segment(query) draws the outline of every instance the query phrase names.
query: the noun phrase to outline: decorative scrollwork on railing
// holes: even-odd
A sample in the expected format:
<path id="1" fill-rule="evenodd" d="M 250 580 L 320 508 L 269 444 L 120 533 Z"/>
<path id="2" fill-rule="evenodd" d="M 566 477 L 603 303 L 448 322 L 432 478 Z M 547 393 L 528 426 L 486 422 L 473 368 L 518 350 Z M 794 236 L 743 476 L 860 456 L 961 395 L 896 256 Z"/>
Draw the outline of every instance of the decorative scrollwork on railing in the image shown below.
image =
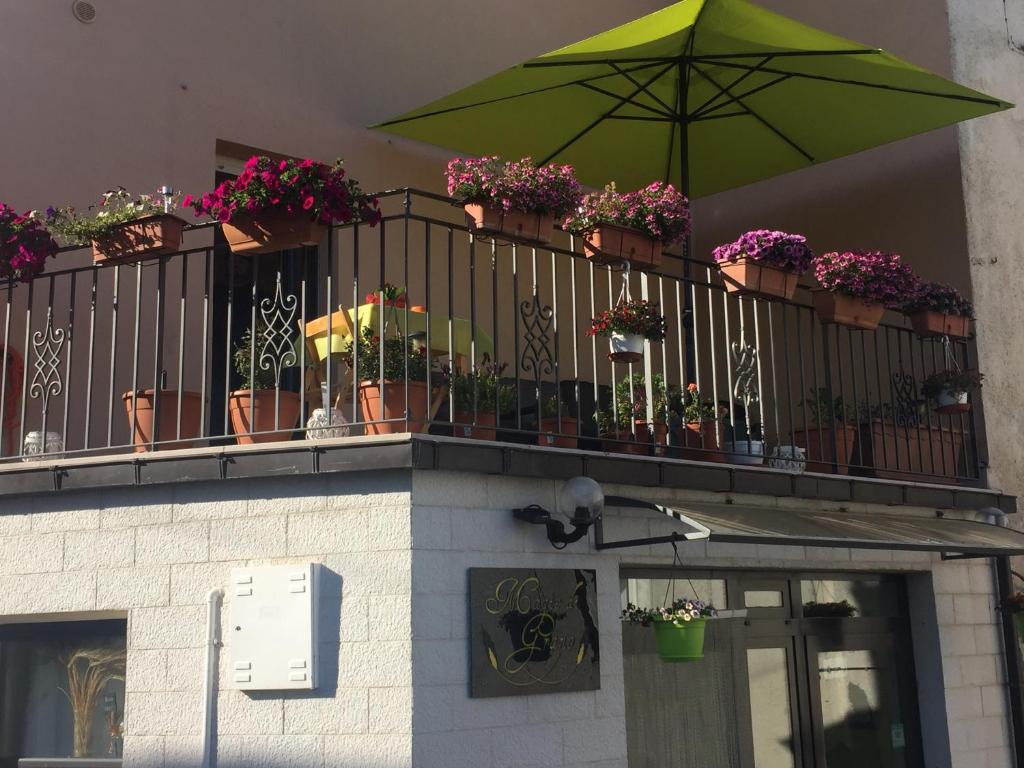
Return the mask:
<path id="1" fill-rule="evenodd" d="M 45 330 L 33 333 L 32 344 L 35 356 L 34 363 L 34 372 L 29 391 L 30 396 L 34 399 L 42 398 L 44 412 L 48 410 L 49 397 L 61 395 L 64 385 L 60 375 L 61 354 L 66 340 L 66 329 L 54 327 L 52 309 L 48 309 Z"/>
<path id="2" fill-rule="evenodd" d="M 258 363 L 261 370 L 273 372 L 276 387 L 280 387 L 280 380 L 282 369 L 294 366 L 297 362 L 295 347 L 296 328 L 294 322 L 297 309 L 297 298 L 294 294 L 284 295 L 282 286 L 280 273 L 278 273 L 274 298 L 263 298 L 260 304 L 260 311 L 265 325 L 259 347 Z"/>
<path id="3" fill-rule="evenodd" d="M 758 358 L 757 347 L 746 342 L 744 330 L 741 328 L 740 341 L 731 343 L 731 352 L 736 377 L 733 392 L 734 397 L 742 402 L 747 412 L 754 405 L 758 404 L 760 400 L 757 384 Z"/>
<path id="4" fill-rule="evenodd" d="M 920 425 L 920 417 L 919 410 L 920 400 L 917 395 L 917 387 L 913 375 L 903 372 L 896 372 L 891 375 L 894 396 L 893 415 L 894 423 L 898 426 L 914 427 Z"/>
<path id="5" fill-rule="evenodd" d="M 524 327 L 524 345 L 520 359 L 520 368 L 527 373 L 533 373 L 538 382 L 542 375 L 554 373 L 555 367 L 554 359 L 550 347 L 554 317 L 554 311 L 550 305 L 542 305 L 537 290 L 530 299 L 520 303 L 520 314 Z"/>

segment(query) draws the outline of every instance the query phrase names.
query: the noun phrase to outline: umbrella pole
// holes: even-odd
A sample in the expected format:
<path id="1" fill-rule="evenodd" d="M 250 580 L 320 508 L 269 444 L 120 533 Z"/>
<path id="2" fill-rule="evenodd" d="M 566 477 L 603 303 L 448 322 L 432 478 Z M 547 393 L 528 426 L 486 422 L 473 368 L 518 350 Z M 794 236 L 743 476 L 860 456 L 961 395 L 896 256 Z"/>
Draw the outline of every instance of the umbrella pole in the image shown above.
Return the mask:
<path id="1" fill-rule="evenodd" d="M 695 352 L 696 348 L 691 260 L 692 256 L 692 233 L 688 233 L 684 239 L 683 246 L 684 309 L 683 326 L 686 335 L 685 344 L 685 381 L 680 384 L 684 387 L 691 381 L 696 369 L 696 361 Z M 688 98 L 688 65 L 680 61 L 678 68 L 678 125 L 680 140 L 679 156 L 680 170 L 680 191 L 689 199 L 690 194 L 689 169 L 688 120 L 686 109 Z"/>

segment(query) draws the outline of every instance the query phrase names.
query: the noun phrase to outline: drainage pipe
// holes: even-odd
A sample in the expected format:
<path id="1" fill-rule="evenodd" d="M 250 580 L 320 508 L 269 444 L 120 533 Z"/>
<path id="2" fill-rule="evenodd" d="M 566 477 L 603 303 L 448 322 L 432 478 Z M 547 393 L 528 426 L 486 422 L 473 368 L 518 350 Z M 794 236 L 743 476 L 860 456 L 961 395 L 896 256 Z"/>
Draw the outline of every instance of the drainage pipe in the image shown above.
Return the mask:
<path id="1" fill-rule="evenodd" d="M 207 596 L 208 611 L 207 616 L 205 671 L 203 694 L 204 714 L 202 729 L 202 768 L 213 768 L 213 740 L 218 671 L 218 651 L 222 645 L 220 631 L 219 615 L 224 592 L 220 589 L 212 589 Z"/>

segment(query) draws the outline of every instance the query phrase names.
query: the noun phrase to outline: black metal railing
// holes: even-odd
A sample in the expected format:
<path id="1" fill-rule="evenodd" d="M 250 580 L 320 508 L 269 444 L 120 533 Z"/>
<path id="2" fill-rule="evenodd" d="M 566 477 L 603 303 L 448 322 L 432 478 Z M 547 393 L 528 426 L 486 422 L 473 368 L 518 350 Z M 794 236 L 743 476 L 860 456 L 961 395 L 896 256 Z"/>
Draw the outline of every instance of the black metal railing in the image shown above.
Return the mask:
<path id="1" fill-rule="evenodd" d="M 742 297 L 726 291 L 714 265 L 671 255 L 657 272 L 625 273 L 589 263 L 573 238 L 562 232 L 545 248 L 474 237 L 449 198 L 405 188 L 380 194 L 384 219 L 374 228 L 364 224 L 333 227 L 322 245 L 259 255 L 232 255 L 212 224 L 189 229 L 184 250 L 132 264 L 63 266 L 89 254 L 69 248 L 33 284 L 9 286 L 3 295 L 0 382 L 0 457 L 11 460 L 273 440 L 317 438 L 347 434 L 420 431 L 566 447 L 905 479 L 973 481 L 980 478 L 974 411 L 951 416 L 935 413 L 919 394 L 925 376 L 948 365 L 972 368 L 973 344 L 919 339 L 900 319 L 868 332 L 820 323 L 802 288 L 793 303 Z M 633 365 L 611 364 L 605 339 L 586 336 L 591 317 L 614 304 L 626 283 L 630 294 L 659 302 L 669 322 L 668 337 Z M 687 424 L 679 408 L 691 383 L 717 410 L 717 418 Z M 404 302 L 381 290 L 386 284 L 406 288 Z M 496 383 L 473 375 L 497 365 Z M 603 412 L 603 435 L 594 415 Z M 463 375 L 454 383 L 449 368 Z"/>

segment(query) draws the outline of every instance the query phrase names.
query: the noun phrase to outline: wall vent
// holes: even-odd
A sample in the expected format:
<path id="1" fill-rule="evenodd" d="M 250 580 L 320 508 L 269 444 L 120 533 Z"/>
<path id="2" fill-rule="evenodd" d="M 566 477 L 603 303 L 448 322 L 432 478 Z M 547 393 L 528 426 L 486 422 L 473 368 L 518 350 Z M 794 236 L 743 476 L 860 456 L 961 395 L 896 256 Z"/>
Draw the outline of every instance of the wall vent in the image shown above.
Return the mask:
<path id="1" fill-rule="evenodd" d="M 96 19 L 96 7 L 91 3 L 84 0 L 75 0 L 72 4 L 72 11 L 75 18 L 79 21 L 86 24 L 91 23 Z"/>

